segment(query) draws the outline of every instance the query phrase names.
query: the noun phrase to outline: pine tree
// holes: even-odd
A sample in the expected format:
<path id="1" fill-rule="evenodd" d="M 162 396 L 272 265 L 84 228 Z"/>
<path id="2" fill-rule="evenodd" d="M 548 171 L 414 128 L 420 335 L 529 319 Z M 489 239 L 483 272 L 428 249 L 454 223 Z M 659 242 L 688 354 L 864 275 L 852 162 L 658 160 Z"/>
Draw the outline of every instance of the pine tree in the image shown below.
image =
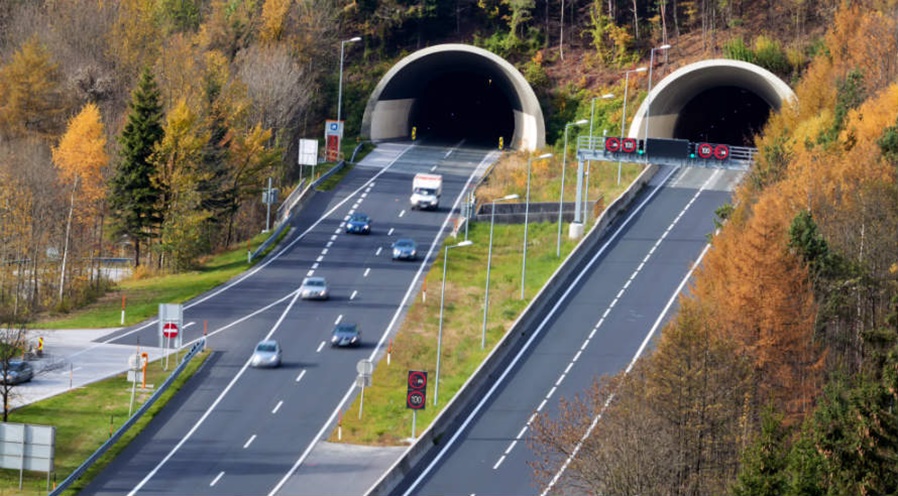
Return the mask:
<path id="1" fill-rule="evenodd" d="M 788 431 L 783 426 L 781 416 L 777 415 L 773 409 L 768 407 L 762 416 L 760 437 L 744 452 L 741 468 L 733 492 L 734 496 L 779 496 L 783 494 L 787 485 L 787 475 L 785 469 L 787 464 L 785 443 Z"/>
<path id="2" fill-rule="evenodd" d="M 164 133 L 162 123 L 163 112 L 158 88 L 153 75 L 149 69 L 145 69 L 133 94 L 127 123 L 119 139 L 121 146 L 121 161 L 111 184 L 110 206 L 116 235 L 128 235 L 133 242 L 135 249 L 135 266 L 140 265 L 140 246 L 148 240 L 158 235 L 157 230 L 162 221 L 162 215 L 159 208 L 160 190 L 150 181 L 156 172 L 150 158 L 156 145 L 162 138 Z"/>

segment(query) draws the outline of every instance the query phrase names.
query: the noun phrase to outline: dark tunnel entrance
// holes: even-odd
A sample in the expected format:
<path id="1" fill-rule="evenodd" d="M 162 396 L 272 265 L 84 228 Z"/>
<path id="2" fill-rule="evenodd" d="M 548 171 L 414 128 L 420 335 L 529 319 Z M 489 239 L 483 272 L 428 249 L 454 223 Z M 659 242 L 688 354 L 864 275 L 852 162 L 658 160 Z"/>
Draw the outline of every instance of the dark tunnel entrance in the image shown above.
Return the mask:
<path id="1" fill-rule="evenodd" d="M 501 136 L 506 147 L 510 144 L 515 131 L 514 110 L 505 90 L 491 76 L 478 73 L 457 71 L 442 74 L 429 81 L 422 89 L 412 108 L 410 121 L 421 138 L 438 142 L 454 142 L 463 139 L 469 144 L 496 147 Z"/>
<path id="2" fill-rule="evenodd" d="M 723 143 L 739 146 L 753 147 L 754 134 L 759 132 L 769 117 L 771 110 L 770 105 L 752 91 L 733 86 L 720 86 L 705 90 L 690 100 L 679 113 L 673 132 L 674 138 L 700 142 Z"/>

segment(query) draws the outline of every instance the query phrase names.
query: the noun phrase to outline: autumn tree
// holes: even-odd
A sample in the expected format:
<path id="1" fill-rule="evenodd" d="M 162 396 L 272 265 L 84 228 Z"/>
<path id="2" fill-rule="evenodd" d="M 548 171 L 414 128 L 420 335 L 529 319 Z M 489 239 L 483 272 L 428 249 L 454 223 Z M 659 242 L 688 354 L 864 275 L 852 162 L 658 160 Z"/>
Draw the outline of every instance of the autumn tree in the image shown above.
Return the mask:
<path id="1" fill-rule="evenodd" d="M 177 270 L 193 268 L 199 255 L 209 252 L 209 242 L 202 229 L 211 214 L 202 209 L 202 200 L 198 187 L 206 178 L 202 170 L 203 148 L 209 139 L 199 131 L 197 117 L 182 99 L 173 108 L 166 121 L 164 137 L 158 144 L 151 159 L 157 172 L 151 178 L 154 185 L 161 193 L 161 203 L 163 211 L 160 239 L 158 250 L 164 255 L 168 255 L 170 259 L 166 264 Z"/>
<path id="2" fill-rule="evenodd" d="M 109 163 L 109 158 L 106 151 L 106 135 L 98 107 L 94 104 L 90 103 L 83 107 L 80 113 L 70 120 L 66 131 L 59 143 L 53 150 L 53 161 L 58 168 L 60 181 L 67 186 L 69 193 L 69 201 L 60 271 L 59 301 L 62 302 L 65 288 L 66 268 L 69 252 L 69 243 L 73 220 L 84 222 L 95 220 L 106 193 L 105 170 Z"/>
<path id="3" fill-rule="evenodd" d="M 65 107 L 64 93 L 61 86 L 62 75 L 47 48 L 34 36 L 17 50 L 8 64 L 0 67 L 0 135 L 15 137 L 30 133 L 45 137 L 58 132 L 62 126 Z"/>
<path id="4" fill-rule="evenodd" d="M 137 87 L 132 96 L 131 109 L 127 123 L 120 137 L 121 153 L 121 160 L 110 186 L 110 204 L 115 236 L 129 236 L 135 247 L 135 266 L 140 264 L 140 246 L 157 235 L 155 230 L 162 221 L 162 214 L 159 210 L 160 191 L 151 179 L 156 172 L 150 158 L 155 146 L 163 138 L 162 118 L 163 118 L 158 89 L 152 73 L 148 69 L 143 72 Z"/>

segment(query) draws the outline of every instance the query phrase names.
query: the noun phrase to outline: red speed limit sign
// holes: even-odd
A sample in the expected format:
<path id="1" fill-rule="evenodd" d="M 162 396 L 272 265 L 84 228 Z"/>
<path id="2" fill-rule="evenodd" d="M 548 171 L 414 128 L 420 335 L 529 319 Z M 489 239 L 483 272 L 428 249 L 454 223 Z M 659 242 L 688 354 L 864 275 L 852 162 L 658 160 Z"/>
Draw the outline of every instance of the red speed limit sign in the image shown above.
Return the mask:
<path id="1" fill-rule="evenodd" d="M 711 157 L 714 153 L 714 148 L 711 144 L 707 143 L 701 143 L 697 145 L 697 153 L 699 157 L 707 159 Z"/>
<path id="2" fill-rule="evenodd" d="M 408 371 L 408 377 L 407 400 L 407 408 L 415 410 L 424 409 L 426 405 L 427 372 L 423 371 Z"/>
<path id="3" fill-rule="evenodd" d="M 637 149 L 637 140 L 633 138 L 625 138 L 622 140 L 621 147 L 622 151 L 626 153 L 634 153 Z"/>

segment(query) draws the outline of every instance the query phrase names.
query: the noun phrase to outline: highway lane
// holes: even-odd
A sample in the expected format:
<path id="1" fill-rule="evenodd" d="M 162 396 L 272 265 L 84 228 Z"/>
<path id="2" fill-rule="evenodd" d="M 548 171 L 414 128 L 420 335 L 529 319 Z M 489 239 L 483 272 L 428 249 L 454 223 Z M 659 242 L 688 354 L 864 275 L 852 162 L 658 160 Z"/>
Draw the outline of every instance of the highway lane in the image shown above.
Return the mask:
<path id="1" fill-rule="evenodd" d="M 516 364 L 510 368 L 472 413 L 472 417 L 447 441 L 431 462 L 394 494 L 437 495 L 517 495 L 538 494 L 527 462 L 534 457 L 527 447 L 528 424 L 536 412 L 557 413 L 558 399 L 585 392 L 596 377 L 624 370 L 645 347 L 670 310 L 670 305 L 707 245 L 707 235 L 713 231 L 714 209 L 730 200 L 731 190 L 740 174 L 719 170 L 686 169 L 678 171 L 663 168 L 650 186 L 635 200 L 633 213 L 614 227 L 607 242 L 594 254 L 593 261 L 566 293 L 559 295 L 554 311 L 537 327 L 529 331 L 534 336 Z"/>
<path id="2" fill-rule="evenodd" d="M 356 166 L 333 192 L 318 193 L 296 219 L 295 229 L 273 256 L 245 276 L 185 306 L 185 343 L 201 336 L 206 321 L 210 347 L 216 352 L 200 373 L 175 399 L 174 405 L 161 415 L 81 494 L 269 494 L 287 482 L 319 439 L 326 437 L 339 409 L 355 394 L 356 362 L 374 357 L 395 329 L 415 285 L 431 262 L 448 225 L 450 208 L 474 175 L 482 173 L 490 150 L 413 146 L 385 166 Z M 410 211 L 407 203 L 414 172 L 434 171 L 444 175 L 443 199 L 439 213 Z M 285 349 L 283 368 L 261 371 L 246 367 L 253 345 L 264 337 L 277 338 Z M 332 325 L 341 320 L 357 320 L 363 328 L 363 346 L 357 349 L 330 349 L 328 342 Z M 415 238 L 429 259 L 416 263 L 391 262 L 389 244 L 399 235 Z M 327 277 L 333 298 L 325 302 L 298 300 L 295 292 L 304 276 L 312 274 Z M 343 234 L 343 221 L 353 211 L 364 211 L 374 219 L 371 235 Z M 155 324 L 123 331 L 116 343 L 148 345 L 157 341 Z M 329 494 L 328 488 L 320 488 L 316 494 Z"/>

